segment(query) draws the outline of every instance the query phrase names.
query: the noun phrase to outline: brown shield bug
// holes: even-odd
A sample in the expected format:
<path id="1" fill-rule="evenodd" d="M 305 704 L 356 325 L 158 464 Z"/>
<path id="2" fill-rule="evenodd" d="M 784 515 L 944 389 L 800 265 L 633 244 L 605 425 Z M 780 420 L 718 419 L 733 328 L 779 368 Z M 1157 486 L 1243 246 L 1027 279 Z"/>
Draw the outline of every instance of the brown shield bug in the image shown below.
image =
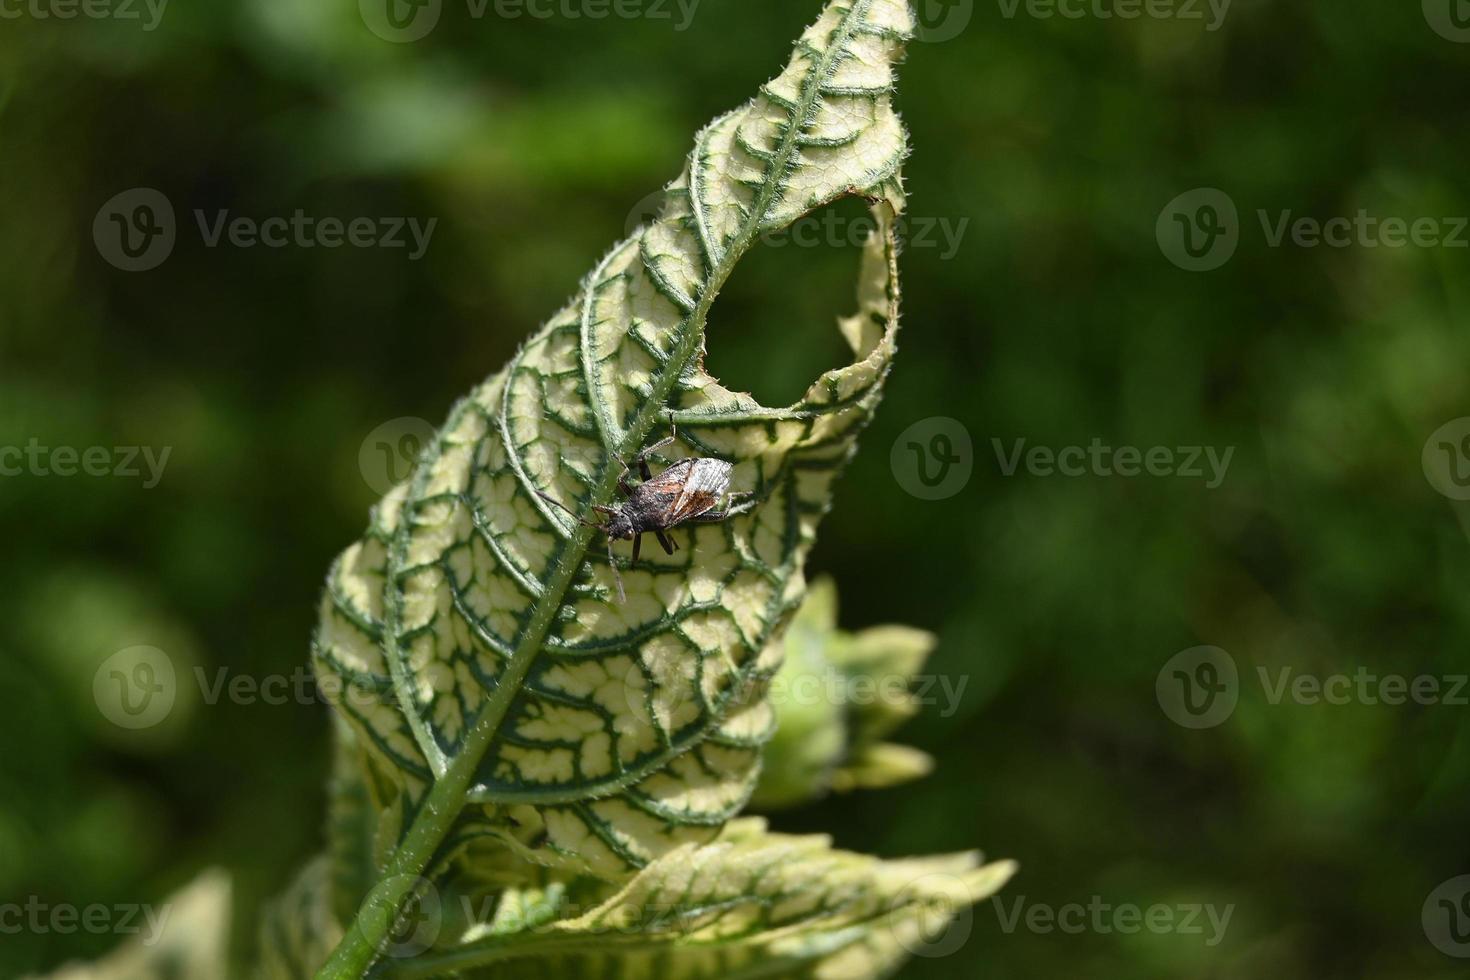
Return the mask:
<path id="1" fill-rule="evenodd" d="M 593 508 L 607 517 L 606 523 L 599 525 L 586 520 L 544 492 L 537 491 L 541 497 L 570 515 L 580 523 L 603 531 L 607 538 L 609 562 L 617 583 L 620 603 L 627 600 L 613 555 L 613 540 L 633 540 L 632 559 L 639 560 L 642 533 L 653 532 L 666 554 L 673 555 L 678 546 L 667 530 L 686 523 L 714 523 L 731 516 L 733 508 L 715 509 L 728 492 L 733 464 L 719 459 L 693 457 L 677 460 L 654 478 L 648 464 L 649 456 L 674 442 L 677 434 L 671 427 L 672 435 L 639 451 L 634 463 L 643 478 L 635 487 L 628 482 L 631 469 L 626 462 L 617 487 L 626 499 L 619 507 L 597 505 Z M 750 493 L 728 494 L 729 502 Z"/>

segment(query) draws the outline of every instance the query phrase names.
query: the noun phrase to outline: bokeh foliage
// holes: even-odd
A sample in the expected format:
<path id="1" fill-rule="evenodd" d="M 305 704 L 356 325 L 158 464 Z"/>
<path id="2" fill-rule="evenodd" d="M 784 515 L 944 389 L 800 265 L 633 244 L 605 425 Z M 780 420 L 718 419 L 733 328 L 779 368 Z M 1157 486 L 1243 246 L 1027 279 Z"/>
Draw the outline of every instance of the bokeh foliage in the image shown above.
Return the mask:
<path id="1" fill-rule="evenodd" d="M 1470 410 L 1470 253 L 1456 249 L 1270 248 L 1254 215 L 1467 215 L 1464 82 L 1470 51 L 1431 32 L 1416 2 L 1238 0 L 1217 33 L 1186 22 L 1008 17 L 985 1 L 956 39 L 914 46 L 900 94 L 917 153 L 907 168 L 913 216 L 967 224 L 958 254 L 913 244 L 904 257 L 906 333 L 888 394 L 814 558 L 841 586 L 844 628 L 903 621 L 940 635 L 930 668 L 968 681 L 957 713 L 921 715 L 902 736 L 937 758 L 936 774 L 897 790 L 838 798 L 777 817 L 777 830 L 833 830 L 841 847 L 893 855 L 980 847 L 1023 866 L 1002 901 L 1236 904 L 1228 937 L 1005 933 L 987 902 L 960 953 L 911 965 L 908 976 L 1448 978 L 1459 973 L 1422 935 L 1419 906 L 1438 882 L 1470 870 L 1470 715 L 1464 707 L 1270 705 L 1254 679 L 1257 666 L 1311 672 L 1470 673 L 1470 512 L 1433 492 L 1419 466 L 1428 434 Z M 157 31 L 119 22 L 5 20 L 0 41 L 0 445 L 172 446 L 164 479 L 19 477 L 0 480 L 0 747 L 0 901 L 154 902 L 211 863 L 236 875 L 242 956 L 254 907 L 320 844 L 329 715 L 321 706 L 185 702 L 163 728 L 131 737 L 102 719 L 90 698 L 93 670 L 116 649 L 150 643 L 181 666 L 261 677 L 302 667 L 323 571 L 376 498 L 357 466 L 363 437 L 397 416 L 440 420 L 452 399 L 502 362 L 677 166 L 689 133 L 773 73 L 816 6 L 784 0 L 703 0 L 687 32 L 667 20 L 472 19 L 454 2 L 427 40 L 390 46 L 366 30 L 351 2 L 243 1 L 169 6 Z M 712 318 L 710 367 L 731 384 L 780 401 L 841 355 L 823 331 L 792 328 L 845 310 L 856 249 L 783 246 L 750 256 Z M 193 209 L 243 214 L 438 217 L 429 255 L 414 264 L 400 250 L 204 248 Z M 1237 447 L 1227 481 L 1213 492 L 1190 480 L 1003 476 L 990 441 Z M 180 215 L 179 247 L 160 269 L 129 275 L 102 262 L 90 239 L 97 207 L 134 185 L 164 190 Z M 1185 732 L 1158 710 L 1153 681 L 1171 655 L 1201 643 L 1230 650 L 1246 682 L 1239 709 L 1218 729 Z M 1242 246 L 1222 269 L 1188 274 L 1165 261 L 1153 234 L 1163 204 L 1198 185 L 1223 188 L 1241 208 Z M 895 480 L 887 451 L 905 428 L 932 415 L 958 418 L 975 439 L 975 477 L 957 497 L 917 501 Z M 20 934 L 0 941 L 3 976 L 105 951 L 114 936 Z"/>

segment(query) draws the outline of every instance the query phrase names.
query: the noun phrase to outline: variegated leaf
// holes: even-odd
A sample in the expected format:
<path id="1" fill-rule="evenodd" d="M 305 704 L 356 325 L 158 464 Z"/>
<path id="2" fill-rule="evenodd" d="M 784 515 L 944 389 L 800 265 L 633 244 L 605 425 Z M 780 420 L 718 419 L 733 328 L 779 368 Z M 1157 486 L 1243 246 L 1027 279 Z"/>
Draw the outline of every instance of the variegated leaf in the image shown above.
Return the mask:
<path id="1" fill-rule="evenodd" d="M 784 638 L 785 659 L 772 685 L 772 703 L 778 720 L 776 735 L 766 747 L 762 774 L 750 804 L 765 811 L 802 804 L 836 789 L 883 788 L 918 778 L 932 771 L 932 759 L 921 750 L 881 740 L 920 709 L 911 688 L 917 674 L 938 640 L 933 634 L 915 628 L 893 625 L 871 627 L 855 634 L 838 629 L 836 586 L 829 578 L 815 581 Z"/>
<path id="2" fill-rule="evenodd" d="M 310 977 L 325 961 L 342 936 L 344 930 L 333 913 L 334 859 L 322 855 L 308 863 L 285 893 L 268 904 L 262 915 L 259 931 L 255 980 L 303 980 Z"/>
<path id="3" fill-rule="evenodd" d="M 905 0 L 836 0 L 804 35 L 787 69 L 748 104 L 704 129 L 659 218 L 603 257 L 569 306 L 533 335 L 509 364 L 456 406 L 409 482 L 382 500 L 363 539 L 343 553 L 331 571 L 313 651 L 318 674 L 345 686 L 340 705 L 386 785 L 396 827 L 410 827 L 432 786 L 452 784 L 467 808 L 455 841 L 487 837 L 524 859 L 572 872 L 619 880 L 675 849 L 711 840 L 748 799 L 772 719 L 761 688 L 780 662 L 778 634 L 804 593 L 803 565 L 838 474 L 875 407 L 894 351 L 898 301 L 892 223 L 903 202 L 898 169 L 907 149 L 904 131 L 890 103 L 894 68 L 913 23 Z M 796 405 L 773 410 L 726 388 L 703 370 L 704 325 L 717 292 L 758 237 L 844 195 L 868 197 L 882 229 L 865 250 L 857 314 L 840 323 L 855 362 L 822 375 Z M 622 463 L 676 424 L 680 438 L 666 457 L 711 456 L 734 464 L 733 490 L 752 494 L 737 517 L 673 532 L 682 549 L 671 557 L 651 546 L 633 563 L 625 543 L 615 551 L 628 599 L 620 604 L 602 540 L 537 495 L 544 492 L 590 520 L 595 506 L 615 504 Z"/>
<path id="4" fill-rule="evenodd" d="M 487 927 L 484 935 L 453 950 L 435 952 L 383 969 L 383 975 L 400 980 L 456 974 L 480 980 L 513 980 L 596 978 L 600 980 L 725 980 L 738 977 L 859 979 L 886 975 L 910 953 L 923 949 L 957 915 L 1000 888 L 1016 870 L 1010 861 L 981 866 L 977 853 L 888 861 L 832 849 L 828 837 L 769 834 L 759 819 L 732 822 L 714 844 L 681 846 L 659 858 L 623 886 L 583 913 L 521 930 Z M 518 900 L 510 899 L 519 915 L 526 912 Z"/>

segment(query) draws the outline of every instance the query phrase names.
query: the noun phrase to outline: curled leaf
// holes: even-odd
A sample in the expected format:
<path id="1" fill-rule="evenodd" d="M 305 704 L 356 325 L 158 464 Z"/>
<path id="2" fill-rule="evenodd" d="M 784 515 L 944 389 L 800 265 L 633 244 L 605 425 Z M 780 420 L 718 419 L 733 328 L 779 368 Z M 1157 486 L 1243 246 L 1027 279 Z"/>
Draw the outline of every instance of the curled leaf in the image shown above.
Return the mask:
<path id="1" fill-rule="evenodd" d="M 319 675 L 343 688 L 340 707 L 387 786 L 399 828 L 459 815 L 453 846 L 488 837 L 524 860 L 577 873 L 619 880 L 680 846 L 710 841 L 749 798 L 772 721 L 763 686 L 781 660 L 778 636 L 804 592 L 803 566 L 838 474 L 876 406 L 894 350 L 898 296 L 893 222 L 903 203 L 898 174 L 907 139 L 890 102 L 894 68 L 913 23 L 903 0 L 834 1 L 803 37 L 786 70 L 750 102 L 702 131 L 658 218 L 604 256 L 571 303 L 528 340 L 510 364 L 458 404 L 420 461 L 416 475 L 376 507 L 368 533 L 340 557 L 330 573 L 313 653 Z M 857 313 L 839 323 L 854 362 L 820 376 L 798 404 L 774 409 L 724 387 L 702 369 L 706 315 L 735 264 L 762 234 L 849 194 L 870 199 L 880 228 L 864 252 Z M 675 529 L 678 554 L 616 552 L 628 595 L 620 604 L 603 542 L 539 495 L 546 494 L 588 519 L 616 501 L 623 463 L 676 424 L 679 438 L 667 457 L 703 456 L 732 463 L 734 490 L 752 495 L 741 513 L 721 523 Z"/>

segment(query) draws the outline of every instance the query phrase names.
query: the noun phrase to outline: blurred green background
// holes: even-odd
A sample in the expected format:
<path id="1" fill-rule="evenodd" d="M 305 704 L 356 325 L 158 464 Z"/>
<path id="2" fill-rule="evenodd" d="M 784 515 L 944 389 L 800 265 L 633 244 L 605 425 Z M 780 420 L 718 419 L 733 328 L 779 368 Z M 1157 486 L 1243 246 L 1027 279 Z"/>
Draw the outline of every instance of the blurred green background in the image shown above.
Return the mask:
<path id="1" fill-rule="evenodd" d="M 913 45 L 899 94 L 915 150 L 907 171 L 913 217 L 962 233 L 956 249 L 913 241 L 904 255 L 905 331 L 888 398 L 842 486 L 813 563 L 839 582 L 845 628 L 900 621 L 940 634 L 931 670 L 967 684 L 955 711 L 933 707 L 900 736 L 938 757 L 937 773 L 903 789 L 833 799 L 776 818 L 782 830 L 831 830 L 841 846 L 893 855 L 980 847 L 1024 866 L 996 905 L 978 906 L 959 952 L 910 964 L 905 977 L 1449 978 L 1465 970 L 1427 940 L 1420 911 L 1435 886 L 1470 869 L 1470 709 L 1455 705 L 1271 704 L 1256 670 L 1451 676 L 1470 672 L 1470 507 L 1435 492 L 1420 461 L 1431 433 L 1470 412 L 1470 251 L 1448 247 L 1272 247 L 1257 215 L 1441 217 L 1469 214 L 1468 46 L 1443 35 L 1416 2 L 1237 0 L 1216 31 L 1200 20 L 1041 17 L 1002 2 L 923 2 L 931 41 Z M 160 21 L 4 19 L 0 35 L 0 445 L 172 447 L 162 478 L 24 476 L 0 478 L 0 902 L 155 902 L 210 864 L 236 876 L 238 954 L 248 955 L 255 906 L 321 845 L 328 710 L 182 697 L 165 725 L 132 734 L 103 718 L 93 701 L 93 674 L 118 649 L 154 645 L 180 666 L 258 678 L 302 667 L 326 565 L 361 529 L 375 495 L 358 457 L 370 432 L 396 419 L 441 419 L 452 400 L 497 368 L 628 226 L 633 206 L 677 173 L 694 131 L 778 71 L 818 0 L 701 0 L 692 18 L 503 18 L 448 0 L 438 27 L 418 43 L 390 44 L 367 29 L 353 0 L 239 0 L 167 6 Z M 849 305 L 855 248 L 775 242 L 742 264 L 712 318 L 709 365 L 730 384 L 781 401 L 841 356 L 831 318 Z M 206 248 L 193 212 L 438 219 L 427 255 L 415 263 L 400 248 Z M 1004 474 L 992 441 L 1033 445 L 1234 446 L 1227 479 Z M 1226 936 L 1002 929 L 1018 898 L 1030 906 L 1233 904 Z M 157 269 L 126 273 L 103 261 L 91 234 L 99 207 L 130 187 L 158 188 L 178 212 L 177 247 Z M 1225 722 L 1196 732 L 1168 720 L 1154 682 L 1174 654 L 1206 643 L 1229 651 L 1240 670 L 1239 706 Z M 1211 272 L 1178 269 L 1155 237 L 1164 206 L 1198 186 L 1222 189 L 1239 209 L 1239 250 Z M 973 441 L 973 477 L 946 500 L 918 500 L 889 454 L 905 429 L 937 416 L 958 419 Z M 104 952 L 114 936 L 0 936 L 0 977 Z"/>

